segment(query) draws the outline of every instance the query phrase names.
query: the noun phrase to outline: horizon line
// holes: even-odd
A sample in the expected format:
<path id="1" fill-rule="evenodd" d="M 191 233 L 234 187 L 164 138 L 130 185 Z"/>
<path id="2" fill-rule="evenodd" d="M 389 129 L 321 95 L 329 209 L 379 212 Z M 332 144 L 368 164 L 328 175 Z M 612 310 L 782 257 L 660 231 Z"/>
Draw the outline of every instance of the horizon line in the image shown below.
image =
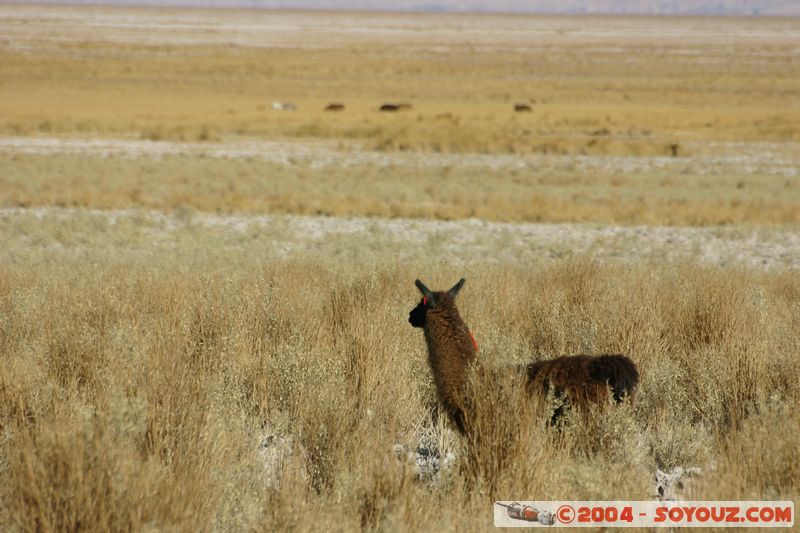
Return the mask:
<path id="1" fill-rule="evenodd" d="M 491 9 L 466 9 L 452 8 L 422 9 L 413 7 L 405 8 L 361 7 L 357 8 L 345 7 L 315 7 L 305 6 L 295 7 L 247 5 L 247 2 L 227 4 L 224 0 L 212 0 L 208 2 L 199 2 L 176 0 L 163 2 L 143 0 L 122 0 L 114 2 L 99 0 L 79 0 L 75 1 L 63 0 L 0 0 L 0 5 L 56 6 L 69 7 L 91 7 L 165 9 L 218 9 L 299 12 L 317 12 L 427 14 L 523 15 L 558 16 L 640 17 L 707 18 L 799 18 L 800 14 L 722 13 L 707 12 L 703 13 L 687 12 L 665 13 L 656 13 L 641 11 L 574 11 L 541 9 L 537 10 Z"/>

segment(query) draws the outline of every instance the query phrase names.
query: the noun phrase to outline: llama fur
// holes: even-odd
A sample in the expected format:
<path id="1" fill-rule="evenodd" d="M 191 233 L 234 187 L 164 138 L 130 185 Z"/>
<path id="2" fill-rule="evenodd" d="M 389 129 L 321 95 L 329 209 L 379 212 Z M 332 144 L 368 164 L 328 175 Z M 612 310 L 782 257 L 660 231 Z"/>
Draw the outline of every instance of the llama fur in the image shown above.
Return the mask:
<path id="1" fill-rule="evenodd" d="M 464 283 L 464 278 L 448 291 L 431 292 L 417 279 L 416 284 L 423 293 L 423 300 L 411 313 L 409 320 L 414 327 L 423 327 L 428 350 L 428 360 L 436 387 L 438 399 L 444 410 L 461 433 L 466 433 L 466 422 L 464 413 L 466 402 L 465 385 L 470 367 L 476 358 L 477 352 L 468 328 L 462 319 L 455 305 L 455 297 Z"/>

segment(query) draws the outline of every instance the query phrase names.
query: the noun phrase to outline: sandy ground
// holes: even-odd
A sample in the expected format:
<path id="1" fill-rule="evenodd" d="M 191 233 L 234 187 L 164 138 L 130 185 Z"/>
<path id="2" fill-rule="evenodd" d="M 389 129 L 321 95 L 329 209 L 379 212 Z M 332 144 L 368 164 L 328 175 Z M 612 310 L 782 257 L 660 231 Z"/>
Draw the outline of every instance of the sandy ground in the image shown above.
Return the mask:
<path id="1" fill-rule="evenodd" d="M 437 35 L 438 50 L 469 45 L 476 51 L 503 50 L 549 51 L 554 47 L 588 46 L 600 52 L 627 54 L 632 49 L 657 42 L 664 50 L 676 55 L 694 55 L 699 44 L 709 63 L 724 62 L 732 46 L 758 46 L 764 44 L 797 47 L 799 42 L 796 19 L 776 18 L 758 22 L 744 17 L 710 17 L 687 19 L 685 24 L 675 23 L 684 19 L 627 17 L 579 17 L 557 16 L 441 14 L 424 16 L 399 13 L 347 13 L 251 10 L 149 9 L 51 7 L 20 5 L 0 5 L 0 34 L 20 46 L 35 46 L 34 42 L 26 43 L 29 36 L 47 34 L 48 29 L 59 28 L 58 40 L 79 42 L 86 41 L 86 27 L 92 28 L 92 41 L 162 45 L 220 45 L 317 48 L 375 42 L 403 44 L 412 47 L 417 45 L 420 32 Z M 780 53 L 792 54 L 788 47 Z"/>
<path id="2" fill-rule="evenodd" d="M 114 211 L 50 208 L 0 208 L 0 231 L 10 239 L 6 254 L 31 246 L 63 246 L 64 239 L 48 236 L 55 229 L 65 225 L 80 238 L 66 246 L 110 246 L 89 236 L 100 228 L 110 232 L 134 231 L 136 246 L 174 247 L 199 231 L 214 232 L 213 245 L 238 246 L 244 236 L 257 239 L 269 258 L 306 257 L 385 261 L 387 257 L 412 261 L 423 250 L 430 254 L 447 255 L 450 262 L 485 262 L 522 263 L 585 255 L 601 260 L 691 260 L 714 265 L 737 265 L 763 269 L 800 268 L 800 232 L 793 228 L 615 226 L 594 224 L 494 223 L 473 219 L 454 221 L 282 215 L 220 215 L 184 211 L 171 214 L 143 210 Z M 101 157 L 159 158 L 175 155 L 221 158 L 256 158 L 298 166 L 347 168 L 359 165 L 463 168 L 472 166 L 486 169 L 560 167 L 582 172 L 644 173 L 656 170 L 678 172 L 688 169 L 697 174 L 779 174 L 797 176 L 800 156 L 779 144 L 719 145 L 715 153 L 684 157 L 643 157 L 511 155 L 457 155 L 367 151 L 333 142 L 253 141 L 186 143 L 139 140 L 43 137 L 0 138 L 0 153 L 45 155 L 65 153 Z M 112 242 L 124 242 L 131 236 L 120 233 Z"/>
<path id="3" fill-rule="evenodd" d="M 363 149 L 356 143 L 343 144 L 339 141 L 269 141 L 239 140 L 227 142 L 177 142 L 130 139 L 111 139 L 68 137 L 0 137 L 0 153 L 33 155 L 76 154 L 98 157 L 159 158 L 174 155 L 197 156 L 217 158 L 256 158 L 275 163 L 307 165 L 312 168 L 338 167 L 343 168 L 365 165 L 380 167 L 400 166 L 461 168 L 466 167 L 481 167 L 490 170 L 502 168 L 529 169 L 560 167 L 583 172 L 641 173 L 655 170 L 698 175 L 734 174 L 740 175 L 753 174 L 793 177 L 800 174 L 800 155 L 793 144 L 769 143 L 706 143 L 688 144 L 686 150 L 690 155 L 678 157 L 644 157 L 589 155 L 491 154 L 449 154 L 369 151 Z"/>
<path id="4" fill-rule="evenodd" d="M 213 246 L 254 246 L 260 254 L 275 258 L 354 259 L 366 263 L 391 259 L 412 261 L 424 254 L 445 258 L 452 263 L 524 263 L 555 260 L 575 256 L 587 256 L 600 261 L 697 261 L 702 264 L 765 269 L 800 268 L 800 233 L 792 229 L 691 228 L 648 226 L 619 226 L 584 224 L 494 223 L 473 219 L 456 221 L 279 215 L 253 216 L 186 213 L 167 214 L 153 211 L 107 211 L 53 208 L 10 208 L 0 210 L 0 228 L 25 228 L 29 234 L 37 223 L 46 228 L 68 226 L 73 233 L 96 232 L 112 236 L 107 243 L 139 242 L 133 249 L 127 244 L 126 251 L 166 248 L 173 249 L 189 235 L 196 239 L 198 234 L 214 232 Z M 0 257 L 28 246 L 66 248 L 57 238 L 51 241 L 24 236 L 17 239 Z M 91 239 L 77 238 L 78 244 L 65 245 L 85 252 L 98 245 L 87 244 Z M 145 240 L 127 238 L 132 227 L 146 235 Z M 126 234 L 113 238 L 114 227 L 124 227 Z"/>

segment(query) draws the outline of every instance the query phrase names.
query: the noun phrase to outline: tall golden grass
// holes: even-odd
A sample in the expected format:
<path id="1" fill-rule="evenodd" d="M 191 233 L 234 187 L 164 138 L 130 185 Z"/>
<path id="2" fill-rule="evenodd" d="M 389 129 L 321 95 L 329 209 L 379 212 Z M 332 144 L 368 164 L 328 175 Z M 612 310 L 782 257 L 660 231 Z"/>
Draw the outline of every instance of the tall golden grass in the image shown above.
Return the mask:
<path id="1" fill-rule="evenodd" d="M 484 385 L 479 438 L 468 448 L 435 421 L 435 397 L 419 331 L 406 324 L 407 312 L 416 302 L 413 278 L 421 273 L 439 287 L 451 282 L 454 265 L 402 264 L 361 271 L 346 263 L 337 266 L 289 260 L 260 264 L 241 252 L 207 254 L 203 259 L 176 256 L 158 263 L 123 252 L 124 261 L 110 253 L 88 261 L 53 252 L 47 264 L 5 264 L 0 270 L 0 488 L 0 528 L 17 530 L 244 529 L 484 529 L 490 525 L 493 498 L 650 499 L 655 467 L 702 466 L 703 473 L 692 489 L 693 499 L 796 498 L 800 493 L 798 446 L 800 284 L 795 274 L 684 266 L 598 264 L 578 258 L 546 266 L 472 267 L 459 304 L 479 341 L 483 363 L 498 368 L 499 383 Z M 641 370 L 642 382 L 635 404 L 572 420 L 560 434 L 548 429 L 541 411 L 516 401 L 518 392 L 503 385 L 502 366 L 557 354 L 619 352 L 630 354 Z M 457 452 L 456 463 L 436 485 L 417 481 L 411 468 L 394 457 L 393 444 L 413 445 L 426 430 Z M 258 447 L 267 434 L 292 444 L 281 461 L 266 469 Z"/>

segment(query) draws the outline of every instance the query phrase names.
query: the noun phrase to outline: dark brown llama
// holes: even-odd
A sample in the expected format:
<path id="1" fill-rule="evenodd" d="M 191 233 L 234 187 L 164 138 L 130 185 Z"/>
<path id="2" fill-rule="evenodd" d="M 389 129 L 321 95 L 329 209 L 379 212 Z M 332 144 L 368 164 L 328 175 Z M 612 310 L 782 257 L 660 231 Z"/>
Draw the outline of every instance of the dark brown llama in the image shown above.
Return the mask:
<path id="1" fill-rule="evenodd" d="M 414 282 L 422 294 L 422 301 L 410 312 L 409 321 L 413 327 L 423 328 L 428 349 L 428 359 L 433 375 L 439 401 L 456 427 L 462 434 L 467 433 L 469 426 L 469 400 L 466 396 L 466 388 L 471 368 L 477 357 L 477 344 L 459 314 L 455 304 L 455 298 L 465 282 L 463 278 L 448 291 L 432 292 L 418 279 Z M 547 397 L 551 393 L 560 403 L 551 416 L 551 424 L 555 424 L 569 405 L 584 407 L 593 404 L 603 404 L 609 402 L 609 389 L 614 402 L 619 403 L 627 397 L 633 398 L 639 377 L 636 366 L 628 357 L 617 354 L 593 356 L 584 355 L 564 356 L 550 360 L 538 361 L 518 368 L 526 378 L 527 391 Z"/>

